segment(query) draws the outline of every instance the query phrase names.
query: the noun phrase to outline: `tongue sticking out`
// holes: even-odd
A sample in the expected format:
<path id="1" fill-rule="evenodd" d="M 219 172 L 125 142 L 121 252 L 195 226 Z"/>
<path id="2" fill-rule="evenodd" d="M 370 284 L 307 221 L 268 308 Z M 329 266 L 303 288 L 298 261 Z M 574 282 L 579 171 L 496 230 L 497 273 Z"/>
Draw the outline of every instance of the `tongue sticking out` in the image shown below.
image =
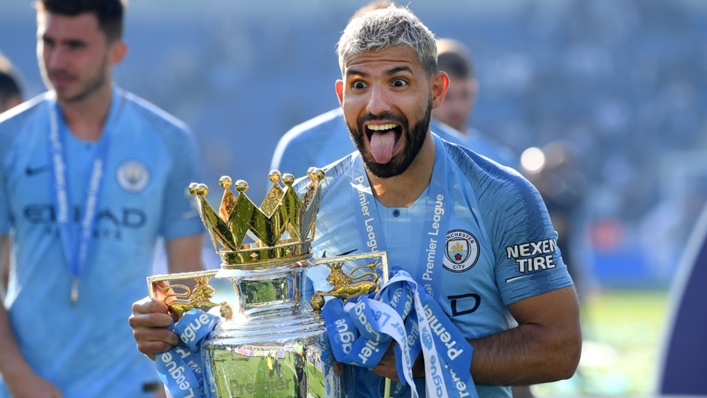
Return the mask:
<path id="1" fill-rule="evenodd" d="M 376 162 L 380 164 L 386 164 L 392 159 L 395 142 L 395 134 L 392 130 L 386 133 L 373 133 L 370 139 L 370 145 L 372 154 Z"/>

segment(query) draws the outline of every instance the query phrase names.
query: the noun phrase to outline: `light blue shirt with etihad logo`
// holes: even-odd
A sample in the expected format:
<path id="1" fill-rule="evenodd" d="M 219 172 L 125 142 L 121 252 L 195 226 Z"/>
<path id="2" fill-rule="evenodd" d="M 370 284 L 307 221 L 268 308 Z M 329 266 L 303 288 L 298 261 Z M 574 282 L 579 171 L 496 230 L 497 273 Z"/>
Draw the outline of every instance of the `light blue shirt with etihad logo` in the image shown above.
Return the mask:
<path id="1" fill-rule="evenodd" d="M 310 167 L 324 167 L 342 158 L 357 149 L 351 139 L 341 108 L 339 107 L 300 124 L 289 130 L 279 141 L 271 162 L 271 169 L 292 174 L 296 177 L 304 176 Z M 449 126 L 435 120 L 431 120 L 431 130 L 443 139 L 450 142 L 462 145 L 466 138 L 460 133 Z"/>
<path id="2" fill-rule="evenodd" d="M 375 239 L 384 239 L 390 267 L 400 266 L 414 276 L 424 264 L 419 264 L 420 250 L 441 252 L 444 256 L 441 269 L 433 269 L 442 289 L 434 295 L 441 307 L 466 338 L 477 338 L 507 330 L 517 325 L 506 307 L 512 303 L 573 284 L 556 244 L 557 235 L 552 226 L 546 209 L 536 189 L 524 178 L 512 169 L 501 166 L 465 148 L 444 142 L 447 161 L 447 191 L 451 198 L 448 231 L 439 231 L 434 245 L 421 245 L 429 186 L 411 207 L 405 208 L 388 208 L 378 203 L 352 203 L 353 155 L 348 156 L 327 168 L 323 186 L 323 193 L 312 254 L 317 258 L 369 252 L 378 243 L 373 241 L 362 242 L 354 211 L 358 205 L 376 206 L 383 231 Z M 308 271 L 314 290 L 330 290 L 325 278 L 329 271 L 325 266 Z M 510 396 L 510 388 L 478 385 L 477 390 L 480 396 Z M 435 167 L 441 163 L 436 158 Z"/>
<path id="3" fill-rule="evenodd" d="M 12 233 L 13 248 L 9 287 L 4 302 L 9 314 L 12 328 L 24 357 L 35 371 L 58 387 L 65 397 L 152 397 L 158 379 L 152 362 L 137 350 L 127 318 L 132 303 L 146 296 L 145 278 L 151 273 L 156 239 L 161 236 L 168 240 L 202 233 L 203 227 L 187 189 L 188 184 L 199 179 L 196 145 L 192 135 L 184 124 L 144 100 L 115 88 L 107 124 L 102 133 L 110 135 L 88 254 L 78 273 L 78 301 L 72 306 L 70 298 L 72 274 L 61 244 L 49 159 L 48 134 L 50 130 L 51 106 L 57 107 L 52 93 L 44 94 L 0 116 L 0 234 Z M 75 139 L 58 113 L 58 128 L 64 129 L 64 159 L 67 169 L 71 227 L 78 233 L 93 159 L 98 143 Z M 4 383 L 0 382 L 0 397 L 8 397 Z"/>

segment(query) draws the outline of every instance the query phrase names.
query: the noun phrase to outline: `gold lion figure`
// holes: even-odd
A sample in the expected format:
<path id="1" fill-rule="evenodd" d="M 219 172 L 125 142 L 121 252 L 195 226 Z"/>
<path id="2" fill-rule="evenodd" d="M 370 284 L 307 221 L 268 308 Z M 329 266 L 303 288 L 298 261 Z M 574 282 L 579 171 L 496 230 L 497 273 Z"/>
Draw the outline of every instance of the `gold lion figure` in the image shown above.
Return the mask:
<path id="1" fill-rule="evenodd" d="M 187 286 L 179 284 L 161 287 L 166 292 L 173 291 L 165 296 L 165 303 L 168 308 L 168 313 L 179 319 L 188 311 L 195 308 L 205 311 L 215 307 L 221 307 L 220 311 L 223 316 L 228 319 L 232 314 L 232 310 L 229 305 L 225 301 L 219 304 L 211 301 L 212 296 L 215 292 L 214 288 L 208 284 L 210 278 L 206 277 L 195 278 L 196 284 L 193 291 Z M 175 288 L 183 289 L 183 292 L 174 292 Z M 174 300 L 168 303 L 167 299 L 174 296 Z M 181 299 L 187 297 L 189 299 Z"/>
<path id="2" fill-rule="evenodd" d="M 356 276 L 352 275 L 357 271 L 364 268 L 374 270 L 378 263 L 378 259 L 375 262 L 356 267 L 348 275 L 342 271 L 343 263 L 335 263 L 327 264 L 331 271 L 329 275 L 326 279 L 333 287 L 331 291 L 327 292 L 317 291 L 310 300 L 313 310 L 320 310 L 325 304 L 324 296 L 330 296 L 341 299 L 345 302 L 352 298 L 375 292 L 379 289 L 377 284 L 379 276 L 375 271 L 371 272 L 364 272 Z M 360 280 L 371 275 L 373 279 Z"/>

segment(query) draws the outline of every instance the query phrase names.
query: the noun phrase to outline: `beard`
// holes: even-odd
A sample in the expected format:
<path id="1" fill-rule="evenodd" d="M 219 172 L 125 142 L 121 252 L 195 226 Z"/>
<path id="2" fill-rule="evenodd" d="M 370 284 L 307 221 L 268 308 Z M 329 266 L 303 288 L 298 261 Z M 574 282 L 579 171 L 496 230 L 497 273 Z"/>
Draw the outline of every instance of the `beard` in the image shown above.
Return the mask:
<path id="1" fill-rule="evenodd" d="M 63 103 L 74 103 L 79 102 L 87 98 L 105 85 L 107 81 L 106 67 L 108 60 L 106 55 L 103 59 L 95 75 L 90 77 L 80 88 L 80 92 L 70 97 L 60 95 L 57 89 L 54 90 L 57 94 L 57 99 Z M 64 71 L 45 71 L 46 76 L 45 81 L 49 87 L 54 88 L 49 77 L 53 74 L 57 74 L 68 73 Z"/>
<path id="2" fill-rule="evenodd" d="M 382 113 L 378 115 L 368 113 L 358 119 L 356 127 L 347 124 L 351 137 L 354 142 L 366 168 L 371 174 L 378 178 L 389 178 L 397 176 L 405 172 L 414 160 L 420 151 L 425 141 L 431 120 L 432 102 L 431 97 L 428 102 L 424 116 L 414 124 L 410 130 L 408 120 L 406 117 L 389 112 Z M 389 120 L 397 122 L 406 138 L 406 142 L 405 146 L 401 152 L 393 156 L 389 162 L 384 164 L 377 163 L 371 153 L 366 150 L 365 141 L 364 137 L 365 133 L 364 123 L 377 120 Z M 394 132 L 390 132 L 386 134 L 397 134 Z"/>

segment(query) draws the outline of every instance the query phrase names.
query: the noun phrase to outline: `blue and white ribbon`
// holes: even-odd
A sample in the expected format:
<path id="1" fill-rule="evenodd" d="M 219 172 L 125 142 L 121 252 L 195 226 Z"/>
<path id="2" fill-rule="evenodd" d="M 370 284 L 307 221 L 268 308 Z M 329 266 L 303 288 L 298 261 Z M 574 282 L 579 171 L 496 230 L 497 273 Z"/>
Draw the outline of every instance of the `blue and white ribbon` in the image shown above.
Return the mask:
<path id="1" fill-rule="evenodd" d="M 203 365 L 200 353 L 201 345 L 204 339 L 213 329 L 220 318 L 214 315 L 195 309 L 191 309 L 176 323 L 169 328 L 180 338 L 180 343 L 169 351 L 156 355 L 156 364 L 158 375 L 174 398 L 210 398 L 210 393 L 205 387 L 204 380 Z"/>
<path id="2" fill-rule="evenodd" d="M 67 169 L 65 144 L 67 132 L 65 124 L 61 123 L 59 104 L 54 100 L 48 101 L 49 113 L 49 130 L 48 134 L 49 164 L 50 175 L 53 191 L 53 200 L 57 215 L 57 223 L 60 234 L 60 239 L 65 257 L 71 273 L 71 300 L 74 304 L 78 298 L 78 287 L 79 275 L 86 261 L 88 250 L 92 240 L 101 188 L 106 166 L 110 138 L 113 133 L 124 98 L 114 89 L 111 107 L 108 118 L 94 153 L 86 192 L 86 198 L 79 211 L 82 217 L 79 228 L 79 234 L 75 233 L 72 223 L 71 200 L 69 192 L 69 176 Z"/>
<path id="3" fill-rule="evenodd" d="M 393 339 L 398 343 L 395 347 L 396 367 L 402 385 L 394 390 L 395 396 L 402 396 L 407 388 L 411 397 L 418 398 L 413 379 L 412 368 L 415 359 L 421 351 L 425 361 L 426 397 L 455 398 L 478 396 L 470 372 L 473 348 L 447 317 L 433 298 L 426 294 L 424 289 L 415 282 L 406 271 L 398 269 L 394 277 L 373 297 L 363 296 L 355 303 L 344 304 L 339 298 L 328 301 L 322 312 L 334 355 L 338 362 L 369 368 L 376 366 Z M 373 396 L 380 396 L 380 391 L 372 392 Z M 372 390 L 378 390 L 377 385 Z"/>

